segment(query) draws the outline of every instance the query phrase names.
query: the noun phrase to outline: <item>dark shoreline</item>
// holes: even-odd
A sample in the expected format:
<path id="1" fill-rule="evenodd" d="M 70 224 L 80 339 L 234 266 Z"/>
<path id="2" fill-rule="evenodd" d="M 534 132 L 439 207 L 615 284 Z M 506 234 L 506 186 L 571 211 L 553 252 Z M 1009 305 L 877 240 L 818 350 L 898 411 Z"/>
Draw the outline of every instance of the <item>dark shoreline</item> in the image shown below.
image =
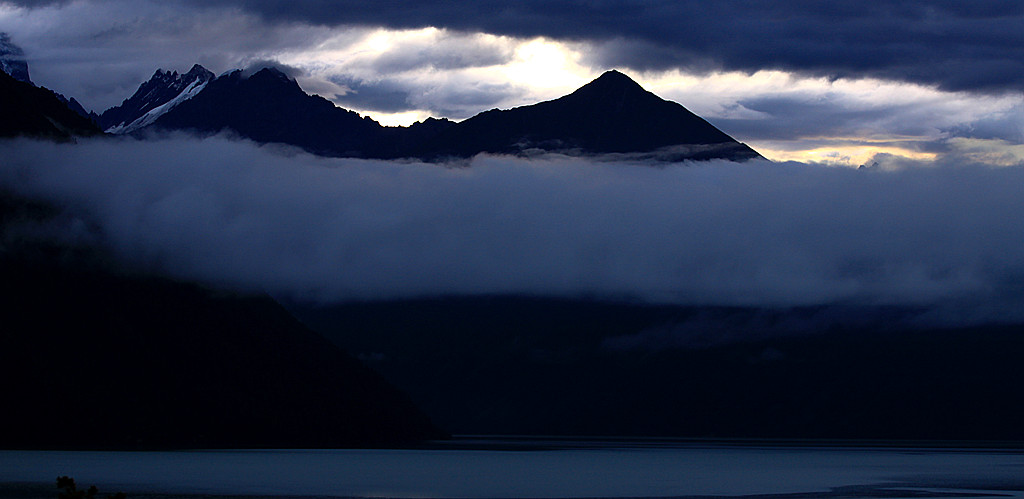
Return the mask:
<path id="1" fill-rule="evenodd" d="M 267 499 L 271 497 L 287 497 L 291 499 L 347 499 L 346 496 L 307 496 L 253 495 L 213 494 L 189 493 L 164 493 L 125 491 L 129 499 Z M 58 491 L 54 484 L 47 484 L 32 482 L 0 482 L 0 499 L 56 499 Z M 122 491 L 109 491 L 101 488 L 97 498 L 104 498 L 106 495 Z"/>
<path id="2" fill-rule="evenodd" d="M 954 452 L 969 452 L 973 451 L 1019 453 L 1024 453 L 1024 441 L 875 439 L 803 439 L 771 438 L 699 438 L 645 437 L 527 435 L 454 435 L 450 439 L 425 442 L 411 448 L 418 449 L 441 450 L 449 449 L 468 450 L 538 450 L 624 448 L 727 448 L 731 447 L 760 448 L 838 448 L 846 450 L 865 449 L 903 449 L 944 450 Z"/>
<path id="3" fill-rule="evenodd" d="M 645 437 L 639 436 L 579 436 L 547 435 L 454 435 L 447 439 L 422 441 L 417 443 L 351 447 L 211 447 L 207 448 L 159 446 L 153 447 L 35 447 L 3 447 L 0 451 L 133 452 L 195 452 L 283 450 L 477 450 L 544 450 L 654 448 L 675 449 L 724 448 L 836 448 L 848 450 L 863 449 L 902 449 L 943 450 L 953 452 L 993 452 L 1024 453 L 1024 441 L 970 440 L 865 439 L 736 438 Z"/>

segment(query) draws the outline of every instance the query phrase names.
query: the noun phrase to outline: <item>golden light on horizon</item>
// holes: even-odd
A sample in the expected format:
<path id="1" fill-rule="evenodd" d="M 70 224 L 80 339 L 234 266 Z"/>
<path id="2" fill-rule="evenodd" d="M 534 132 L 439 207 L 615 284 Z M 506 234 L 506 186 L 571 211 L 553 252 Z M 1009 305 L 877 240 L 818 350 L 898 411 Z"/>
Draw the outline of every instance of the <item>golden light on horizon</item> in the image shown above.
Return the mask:
<path id="1" fill-rule="evenodd" d="M 831 166 L 856 167 L 867 164 L 878 154 L 887 154 L 915 160 L 935 160 L 938 154 L 918 151 L 893 146 L 861 145 L 822 146 L 806 149 L 795 149 L 791 150 L 775 148 L 768 144 L 761 145 L 752 141 L 749 145 L 767 159 L 778 162 L 791 161 L 826 165 Z"/>
<path id="2" fill-rule="evenodd" d="M 431 114 L 421 111 L 413 111 L 393 113 L 370 112 L 354 110 L 363 116 L 369 116 L 382 125 L 387 126 L 408 126 L 416 122 L 425 120 L 431 117 Z"/>

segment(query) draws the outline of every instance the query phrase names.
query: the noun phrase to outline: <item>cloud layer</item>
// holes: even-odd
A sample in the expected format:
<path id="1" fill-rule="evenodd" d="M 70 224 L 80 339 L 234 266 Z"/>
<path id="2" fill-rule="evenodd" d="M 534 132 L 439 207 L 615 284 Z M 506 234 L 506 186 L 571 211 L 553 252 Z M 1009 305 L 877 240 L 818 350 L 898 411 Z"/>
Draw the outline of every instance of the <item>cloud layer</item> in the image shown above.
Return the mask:
<path id="1" fill-rule="evenodd" d="M 601 66 L 622 66 L 640 69 L 680 68 L 741 70 L 778 69 L 838 77 L 856 75 L 935 85 L 948 90 L 972 90 L 995 91 L 1024 89 L 1024 60 L 1008 55 L 1024 51 L 1024 41 L 1019 28 L 1024 21 L 1024 4 L 1007 0 L 963 2 L 938 0 L 889 0 L 870 2 L 843 0 L 825 3 L 806 1 L 770 2 L 747 0 L 729 2 L 625 1 L 484 1 L 468 3 L 440 1 L 369 3 L 355 1 L 323 2 L 282 2 L 274 0 L 184 0 L 187 4 L 231 6 L 256 14 L 271 23 L 300 22 L 316 25 L 373 25 L 400 28 L 438 27 L 521 37 L 545 36 L 560 39 L 602 41 L 604 46 L 594 54 L 594 63 Z"/>
<path id="2" fill-rule="evenodd" d="M 74 215 L 95 226 L 123 258 L 173 276 L 302 299 L 334 301 L 457 294 L 515 293 L 552 296 L 622 298 L 688 304 L 786 306 L 831 303 L 921 305 L 956 302 L 1012 312 L 1024 304 L 1024 195 L 1024 169 L 932 164 L 893 171 L 868 171 L 789 164 L 715 162 L 661 166 L 564 157 L 528 159 L 480 156 L 466 164 L 445 166 L 311 157 L 288 150 L 220 139 L 171 139 L 158 142 L 91 140 L 72 146 L 19 141 L 1 143 L 0 185 L 58 201 Z"/>

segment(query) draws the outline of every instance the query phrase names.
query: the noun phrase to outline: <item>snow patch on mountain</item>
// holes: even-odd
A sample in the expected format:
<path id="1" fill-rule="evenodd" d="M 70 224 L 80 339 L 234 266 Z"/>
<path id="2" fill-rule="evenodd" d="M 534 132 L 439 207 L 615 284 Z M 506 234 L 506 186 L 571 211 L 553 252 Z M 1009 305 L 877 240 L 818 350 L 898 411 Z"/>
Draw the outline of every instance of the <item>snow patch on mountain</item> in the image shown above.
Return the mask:
<path id="1" fill-rule="evenodd" d="M 195 96 L 204 89 L 210 80 L 195 80 L 178 95 L 170 100 L 150 110 L 140 117 L 130 123 L 117 125 L 106 130 L 107 133 L 118 134 L 124 134 L 131 133 L 151 124 L 156 121 L 159 117 L 166 113 L 181 103 Z"/>
<path id="2" fill-rule="evenodd" d="M 183 102 L 190 99 L 203 90 L 208 82 L 214 79 L 214 74 L 199 65 L 194 65 L 190 71 L 180 75 L 175 71 L 157 70 L 149 80 L 141 85 L 134 95 L 124 101 L 122 105 L 106 110 L 99 120 L 107 133 L 122 134 L 134 132 L 152 123 L 161 116 Z"/>

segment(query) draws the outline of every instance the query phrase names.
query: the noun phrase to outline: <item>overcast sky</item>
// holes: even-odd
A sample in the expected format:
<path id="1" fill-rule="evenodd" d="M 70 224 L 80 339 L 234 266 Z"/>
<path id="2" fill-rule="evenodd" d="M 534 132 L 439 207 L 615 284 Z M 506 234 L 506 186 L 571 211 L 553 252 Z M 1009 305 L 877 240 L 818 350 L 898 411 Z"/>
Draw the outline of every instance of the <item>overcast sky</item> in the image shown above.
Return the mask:
<path id="1" fill-rule="evenodd" d="M 450 1 L 118 0 L 0 1 L 0 28 L 25 50 L 35 82 L 79 99 L 87 107 L 100 112 L 126 98 L 158 68 L 186 71 L 196 62 L 217 73 L 261 61 L 274 61 L 292 68 L 303 88 L 388 124 L 407 124 L 431 115 L 462 119 L 484 110 L 527 104 L 564 95 L 609 69 L 620 69 L 660 96 L 681 103 L 771 159 L 821 162 L 852 166 L 874 161 L 878 153 L 932 161 L 953 154 L 991 163 L 1018 164 L 1024 156 L 1024 1 L 707 1 Z"/>

